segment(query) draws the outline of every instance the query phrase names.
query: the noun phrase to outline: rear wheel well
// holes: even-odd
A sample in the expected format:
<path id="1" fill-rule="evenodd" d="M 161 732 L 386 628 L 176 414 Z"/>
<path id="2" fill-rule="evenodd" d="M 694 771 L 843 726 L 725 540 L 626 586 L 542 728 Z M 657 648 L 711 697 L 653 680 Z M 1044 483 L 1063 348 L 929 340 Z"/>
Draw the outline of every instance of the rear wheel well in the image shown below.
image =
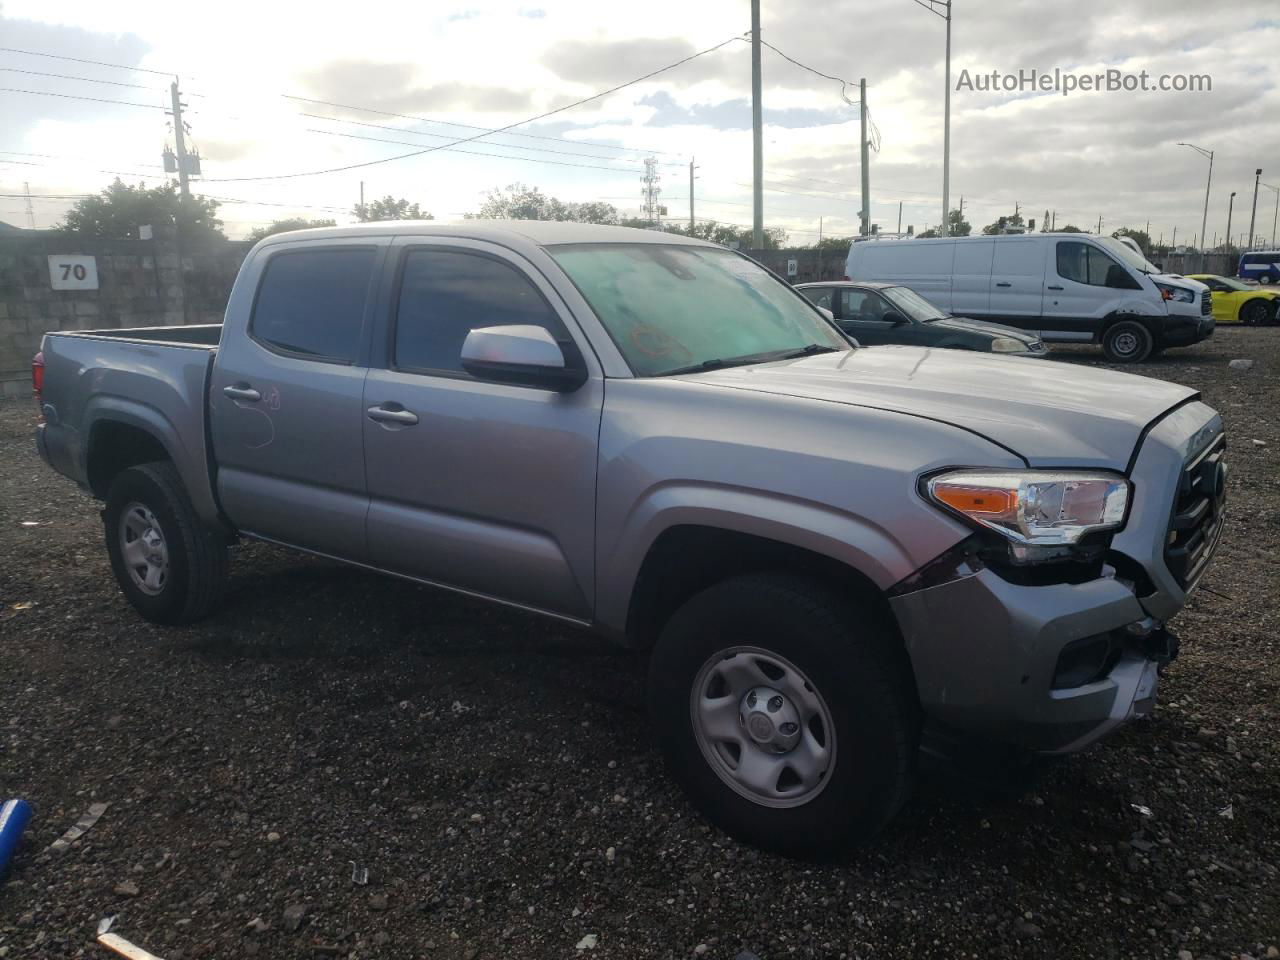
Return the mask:
<path id="1" fill-rule="evenodd" d="M 94 427 L 90 437 L 86 470 L 89 487 L 98 499 L 105 499 L 115 478 L 123 471 L 139 464 L 170 460 L 168 452 L 158 439 L 144 429 L 133 425 L 112 421 L 104 421 Z"/>
<path id="2" fill-rule="evenodd" d="M 751 573 L 782 572 L 821 581 L 839 594 L 855 600 L 884 620 L 897 637 L 897 622 L 882 591 L 861 572 L 831 557 L 767 538 L 699 525 L 682 525 L 665 530 L 651 546 L 633 588 L 627 622 L 627 638 L 630 645 L 646 649 L 652 646 L 668 618 L 692 596 L 722 580 Z"/>

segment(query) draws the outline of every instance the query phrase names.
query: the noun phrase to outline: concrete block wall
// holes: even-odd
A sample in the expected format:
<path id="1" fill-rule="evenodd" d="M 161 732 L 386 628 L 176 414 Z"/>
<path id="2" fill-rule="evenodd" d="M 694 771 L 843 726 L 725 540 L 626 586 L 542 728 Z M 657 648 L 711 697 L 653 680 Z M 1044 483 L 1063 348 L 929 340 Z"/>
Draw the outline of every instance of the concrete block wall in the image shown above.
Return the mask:
<path id="1" fill-rule="evenodd" d="M 153 240 L 108 240 L 79 237 L 52 231 L 22 232 L 0 236 L 0 395 L 7 397 L 30 395 L 30 362 L 45 331 L 220 323 L 234 278 L 251 244 L 238 241 L 180 242 L 171 230 L 158 227 Z M 97 290 L 52 290 L 48 264 L 49 255 L 94 255 L 100 284 Z"/>

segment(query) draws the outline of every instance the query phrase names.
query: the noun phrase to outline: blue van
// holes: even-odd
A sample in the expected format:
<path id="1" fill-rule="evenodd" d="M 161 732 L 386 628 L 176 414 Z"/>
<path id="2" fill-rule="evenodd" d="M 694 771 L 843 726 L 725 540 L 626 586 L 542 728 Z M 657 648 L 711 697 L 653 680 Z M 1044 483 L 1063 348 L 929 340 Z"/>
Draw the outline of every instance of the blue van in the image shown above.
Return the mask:
<path id="1" fill-rule="evenodd" d="M 1263 284 L 1280 283 L 1280 251 L 1256 251 L 1246 253 L 1241 256 L 1238 268 L 1238 277 L 1247 280 L 1255 280 Z"/>

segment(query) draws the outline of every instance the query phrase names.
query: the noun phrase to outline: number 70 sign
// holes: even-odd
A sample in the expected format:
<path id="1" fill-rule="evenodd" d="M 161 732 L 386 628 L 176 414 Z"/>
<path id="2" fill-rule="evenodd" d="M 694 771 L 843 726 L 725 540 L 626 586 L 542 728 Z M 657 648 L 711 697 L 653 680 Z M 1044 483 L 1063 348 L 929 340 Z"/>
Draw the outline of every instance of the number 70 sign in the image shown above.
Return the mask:
<path id="1" fill-rule="evenodd" d="M 99 288 L 96 258 L 90 255 L 48 255 L 51 288 L 55 290 L 95 290 Z"/>

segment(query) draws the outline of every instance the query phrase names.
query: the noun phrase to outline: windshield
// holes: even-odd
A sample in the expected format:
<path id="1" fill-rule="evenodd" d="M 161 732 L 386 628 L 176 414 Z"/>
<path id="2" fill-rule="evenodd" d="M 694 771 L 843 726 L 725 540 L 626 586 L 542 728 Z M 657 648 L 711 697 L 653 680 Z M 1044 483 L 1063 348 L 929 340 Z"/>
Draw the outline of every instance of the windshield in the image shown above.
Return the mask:
<path id="1" fill-rule="evenodd" d="M 1235 279 L 1224 277 L 1216 277 L 1218 281 L 1232 290 L 1249 292 L 1255 290 L 1256 288 Z"/>
<path id="2" fill-rule="evenodd" d="M 588 301 L 636 375 L 648 377 L 757 359 L 777 359 L 792 353 L 851 349 L 849 342 L 808 302 L 755 263 L 731 251 L 697 246 L 640 243 L 636 244 L 579 244 L 551 246 L 548 251 Z"/>
<path id="3" fill-rule="evenodd" d="M 1128 246 L 1111 237 L 1099 236 L 1094 239 L 1101 245 L 1113 256 L 1132 268 L 1148 274 L 1162 272 L 1159 268 L 1141 255 L 1135 252 Z"/>
<path id="4" fill-rule="evenodd" d="M 927 322 L 945 318 L 947 315 L 932 303 L 909 288 L 901 286 L 884 288 L 881 292 L 890 303 L 908 318 L 917 322 Z"/>

